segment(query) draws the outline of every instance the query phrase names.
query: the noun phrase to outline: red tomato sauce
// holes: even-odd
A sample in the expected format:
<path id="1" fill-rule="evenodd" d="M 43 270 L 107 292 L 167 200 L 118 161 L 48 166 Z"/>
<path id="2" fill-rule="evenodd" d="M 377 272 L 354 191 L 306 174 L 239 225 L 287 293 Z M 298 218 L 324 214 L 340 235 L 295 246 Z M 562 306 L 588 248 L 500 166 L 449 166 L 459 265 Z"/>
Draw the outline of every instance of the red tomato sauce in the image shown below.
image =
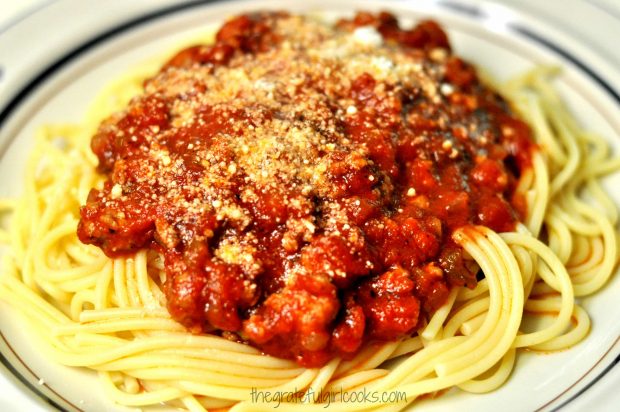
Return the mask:
<path id="1" fill-rule="evenodd" d="M 464 257 L 462 249 L 451 240 L 451 232 L 464 225 L 481 224 L 497 231 L 511 231 L 526 211 L 515 189 L 520 176 L 529 166 L 533 145 L 527 125 L 514 115 L 508 103 L 478 79 L 475 68 L 452 53 L 446 34 L 434 21 L 424 21 L 410 29 L 401 29 L 393 15 L 361 13 L 332 27 L 303 18 L 282 13 L 240 16 L 226 23 L 217 34 L 215 44 L 189 47 L 170 59 L 157 75 L 144 82 L 144 92 L 102 123 L 90 144 L 107 179 L 102 188 L 93 189 L 81 211 L 78 235 L 82 242 L 98 246 L 110 257 L 124 256 L 142 248 L 152 248 L 164 257 L 166 279 L 163 285 L 170 315 L 194 333 L 209 332 L 252 344 L 269 354 L 292 359 L 307 367 L 319 366 L 336 356 L 351 358 L 366 341 L 397 339 L 414 334 L 446 300 L 452 287 L 475 287 L 477 271 Z"/>

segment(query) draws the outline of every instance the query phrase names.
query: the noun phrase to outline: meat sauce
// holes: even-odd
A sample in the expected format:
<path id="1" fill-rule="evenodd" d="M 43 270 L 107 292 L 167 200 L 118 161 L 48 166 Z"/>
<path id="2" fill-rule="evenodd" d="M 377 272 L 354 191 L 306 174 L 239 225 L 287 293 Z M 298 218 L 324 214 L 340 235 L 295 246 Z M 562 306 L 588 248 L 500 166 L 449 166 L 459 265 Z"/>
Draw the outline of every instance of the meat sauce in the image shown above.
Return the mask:
<path id="1" fill-rule="evenodd" d="M 414 334 L 446 300 L 452 287 L 475 287 L 477 271 L 451 239 L 451 232 L 464 225 L 481 224 L 497 231 L 511 231 L 526 212 L 523 200 L 514 192 L 520 175 L 530 164 L 530 131 L 498 94 L 480 82 L 474 68 L 451 52 L 447 36 L 436 23 L 426 20 L 409 29 L 400 28 L 393 15 L 360 13 L 331 27 L 311 19 L 276 12 L 234 17 L 217 32 L 215 43 L 183 49 L 144 85 L 144 92 L 101 124 L 90 144 L 99 161 L 98 170 L 108 177 L 102 188 L 93 189 L 81 211 L 78 235 L 82 242 L 98 246 L 110 257 L 124 256 L 146 247 L 163 255 L 166 277 L 163 285 L 170 315 L 194 333 L 215 333 L 254 345 L 269 354 L 292 359 L 307 367 L 319 366 L 336 356 L 351 358 L 367 340 L 392 340 Z"/>

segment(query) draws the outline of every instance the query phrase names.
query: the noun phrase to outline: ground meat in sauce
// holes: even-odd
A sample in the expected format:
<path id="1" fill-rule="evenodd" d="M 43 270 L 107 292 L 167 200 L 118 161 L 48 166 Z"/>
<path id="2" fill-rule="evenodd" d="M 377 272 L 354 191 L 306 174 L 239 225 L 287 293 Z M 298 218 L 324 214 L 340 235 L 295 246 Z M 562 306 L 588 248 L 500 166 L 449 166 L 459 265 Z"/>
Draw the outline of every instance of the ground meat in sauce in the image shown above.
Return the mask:
<path id="1" fill-rule="evenodd" d="M 171 316 L 192 331 L 220 333 L 246 341 L 270 354 L 293 359 L 306 366 L 320 366 L 335 355 L 350 359 L 367 340 L 393 340 L 415 333 L 446 300 L 452 286 L 476 286 L 476 274 L 450 236 L 458 226 L 481 223 L 497 231 L 510 231 L 525 212 L 524 203 L 514 192 L 519 175 L 530 163 L 529 127 L 513 116 L 504 99 L 480 82 L 473 67 L 452 53 L 445 32 L 433 21 L 424 21 L 409 29 L 401 29 L 393 15 L 361 13 L 332 27 L 311 19 L 277 12 L 235 17 L 219 30 L 214 44 L 191 47 L 178 53 L 152 78 L 145 82 L 143 94 L 133 99 L 125 110 L 105 119 L 92 140 L 92 149 L 99 159 L 99 171 L 108 177 L 102 189 L 93 189 L 81 211 L 78 235 L 83 242 L 97 245 L 110 257 L 122 256 L 143 248 L 152 248 L 164 256 L 166 275 L 164 287 Z"/>

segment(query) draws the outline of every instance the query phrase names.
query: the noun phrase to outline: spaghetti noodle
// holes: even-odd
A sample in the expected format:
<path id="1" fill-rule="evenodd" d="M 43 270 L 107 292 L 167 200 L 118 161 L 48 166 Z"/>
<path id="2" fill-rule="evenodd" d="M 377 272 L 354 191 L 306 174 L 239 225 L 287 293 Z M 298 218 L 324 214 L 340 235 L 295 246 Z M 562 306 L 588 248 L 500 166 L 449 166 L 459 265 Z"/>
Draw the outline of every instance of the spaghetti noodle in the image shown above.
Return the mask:
<path id="1" fill-rule="evenodd" d="M 617 208 L 600 187 L 600 177 L 620 168 L 619 159 L 611 157 L 606 141 L 579 128 L 549 84 L 555 70 L 539 68 L 506 84 L 503 91 L 532 127 L 539 149 L 532 154 L 532 166 L 521 175 L 516 192 L 525 195 L 528 214 L 514 232 L 497 233 L 483 226 L 464 226 L 454 231 L 452 240 L 464 249 L 485 276 L 473 289 L 453 287 L 446 301 L 415 336 L 389 342 L 368 343 L 350 360 L 333 359 L 321 367 L 304 368 L 292 361 L 269 356 L 250 346 L 211 334 L 191 334 L 171 317 L 166 307 L 164 262 L 158 253 L 143 249 L 129 257 L 107 258 L 100 249 L 81 243 L 76 236 L 80 208 L 92 187 L 101 187 L 104 178 L 96 172 L 97 161 L 87 145 L 103 117 L 124 107 L 154 69 L 145 68 L 110 85 L 95 101 L 83 124 L 45 126 L 39 130 L 25 173 L 24 194 L 20 199 L 0 202 L 1 210 L 12 212 L 10 231 L 0 230 L 0 241 L 10 244 L 0 283 L 0 297 L 26 316 L 46 355 L 62 364 L 96 370 L 110 399 L 122 405 L 143 406 L 167 402 L 193 411 L 229 407 L 236 411 L 272 410 L 274 403 L 251 395 L 253 390 L 275 393 L 299 392 L 304 401 L 287 403 L 287 410 L 324 410 L 325 405 L 308 394 L 329 393 L 343 394 L 362 389 L 384 394 L 398 391 L 406 396 L 389 405 L 339 402 L 337 410 L 401 410 L 420 396 L 454 387 L 478 394 L 494 390 L 507 380 L 521 348 L 546 351 L 566 349 L 584 339 L 590 328 L 589 317 L 574 298 L 591 294 L 605 285 L 617 264 Z M 523 313 L 552 319 L 529 329 Z"/>

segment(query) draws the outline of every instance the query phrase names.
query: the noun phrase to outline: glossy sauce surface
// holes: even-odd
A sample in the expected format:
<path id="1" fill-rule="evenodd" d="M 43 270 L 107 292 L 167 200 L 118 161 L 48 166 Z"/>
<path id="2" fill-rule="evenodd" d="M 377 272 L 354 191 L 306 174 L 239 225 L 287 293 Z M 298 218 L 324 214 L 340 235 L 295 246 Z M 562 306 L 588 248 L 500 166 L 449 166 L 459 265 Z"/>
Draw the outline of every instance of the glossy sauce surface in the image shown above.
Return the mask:
<path id="1" fill-rule="evenodd" d="M 121 256 L 149 247 L 164 255 L 166 278 L 164 287 L 171 316 L 195 333 L 210 332 L 248 342 L 275 356 L 294 359 L 304 366 L 319 366 L 335 356 L 351 358 L 367 340 L 391 340 L 414 334 L 446 300 L 452 286 L 475 287 L 477 270 L 463 258 L 462 250 L 449 239 L 453 230 L 467 224 L 483 224 L 497 231 L 510 231 L 525 212 L 524 201 L 514 192 L 520 174 L 530 166 L 531 141 L 528 127 L 511 113 L 508 103 L 480 82 L 473 67 L 453 54 L 444 31 L 431 20 L 403 30 L 392 15 L 361 13 L 332 27 L 310 19 L 278 13 L 235 17 L 221 28 L 213 45 L 198 45 L 177 53 L 156 76 L 145 82 L 143 94 L 133 99 L 127 108 L 104 121 L 92 141 L 92 149 L 99 159 L 99 171 L 108 175 L 103 188 L 93 190 L 82 209 L 78 235 L 83 242 L 99 246 L 109 257 Z"/>

